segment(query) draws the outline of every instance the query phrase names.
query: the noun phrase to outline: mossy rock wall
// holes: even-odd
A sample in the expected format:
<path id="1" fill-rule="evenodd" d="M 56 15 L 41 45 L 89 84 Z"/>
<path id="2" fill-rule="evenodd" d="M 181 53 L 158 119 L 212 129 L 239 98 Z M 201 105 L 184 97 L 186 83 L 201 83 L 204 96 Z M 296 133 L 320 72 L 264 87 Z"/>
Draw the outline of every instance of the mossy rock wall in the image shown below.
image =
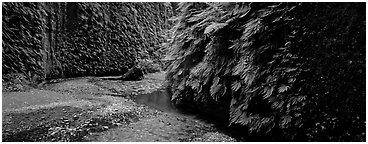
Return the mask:
<path id="1" fill-rule="evenodd" d="M 70 77 L 92 75 L 121 75 L 134 65 L 141 59 L 148 59 L 156 61 L 160 61 L 162 54 L 162 43 L 166 34 L 166 30 L 171 25 L 168 20 L 172 15 L 172 9 L 170 4 L 164 3 L 42 3 L 19 3 L 3 3 L 3 74 L 21 73 L 30 78 L 34 77 L 39 80 L 47 78 Z"/>
<path id="2" fill-rule="evenodd" d="M 39 7 L 43 7 L 38 3 L 2 3 L 3 12 L 2 23 L 2 29 L 3 33 L 2 42 L 2 68 L 3 77 L 8 74 L 17 73 L 22 73 L 28 77 L 32 77 L 35 75 L 39 76 L 43 76 L 43 69 L 44 65 L 43 61 L 43 42 L 42 44 L 43 36 L 42 34 L 44 25 L 43 17 L 44 11 Z"/>

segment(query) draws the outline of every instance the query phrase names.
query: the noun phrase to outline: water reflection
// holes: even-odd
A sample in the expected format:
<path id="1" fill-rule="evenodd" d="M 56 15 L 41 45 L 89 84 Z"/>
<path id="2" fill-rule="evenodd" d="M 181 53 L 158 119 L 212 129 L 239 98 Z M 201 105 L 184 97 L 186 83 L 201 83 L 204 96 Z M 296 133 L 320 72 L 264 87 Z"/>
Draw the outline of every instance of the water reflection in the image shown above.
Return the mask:
<path id="1" fill-rule="evenodd" d="M 179 111 L 173 104 L 170 99 L 171 99 L 170 96 L 166 90 L 162 89 L 163 90 L 159 90 L 152 93 L 146 94 L 137 95 L 135 98 L 135 102 L 141 104 L 143 104 L 156 109 L 167 112 L 175 113 L 179 113 Z"/>
<path id="2" fill-rule="evenodd" d="M 171 101 L 171 97 L 169 93 L 164 89 L 162 89 L 156 91 L 152 93 L 146 94 L 137 95 L 135 98 L 135 103 L 146 105 L 152 108 L 154 108 L 161 111 L 178 114 L 190 119 L 202 121 L 203 122 L 214 126 L 219 132 L 224 133 L 228 135 L 234 135 L 232 136 L 241 135 L 239 134 L 241 133 L 236 130 L 232 130 L 228 128 L 228 124 L 226 120 L 225 121 L 221 118 L 211 115 L 189 112 L 191 111 L 184 111 L 186 110 L 176 108 L 174 104 Z M 239 136 L 235 137 L 239 139 Z"/>

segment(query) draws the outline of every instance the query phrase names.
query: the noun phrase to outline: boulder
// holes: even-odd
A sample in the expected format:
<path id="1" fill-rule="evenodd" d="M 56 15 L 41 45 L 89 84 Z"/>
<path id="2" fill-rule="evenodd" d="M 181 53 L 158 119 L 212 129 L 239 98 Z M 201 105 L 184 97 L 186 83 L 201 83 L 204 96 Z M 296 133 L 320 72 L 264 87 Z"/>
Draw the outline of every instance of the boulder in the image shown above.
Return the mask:
<path id="1" fill-rule="evenodd" d="M 142 69 L 135 66 L 133 67 L 126 72 L 120 79 L 126 81 L 133 81 L 142 80 L 144 78 L 144 74 Z"/>

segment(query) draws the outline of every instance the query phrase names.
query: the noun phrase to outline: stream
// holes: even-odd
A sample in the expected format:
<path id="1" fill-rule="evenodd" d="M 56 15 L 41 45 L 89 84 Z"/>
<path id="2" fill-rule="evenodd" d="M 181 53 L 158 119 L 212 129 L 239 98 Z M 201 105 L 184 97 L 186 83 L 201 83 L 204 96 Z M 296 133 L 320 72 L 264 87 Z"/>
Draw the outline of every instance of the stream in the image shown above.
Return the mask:
<path id="1" fill-rule="evenodd" d="M 171 97 L 166 90 L 161 89 L 148 94 L 144 94 L 138 95 L 134 98 L 134 101 L 139 104 L 143 104 L 149 106 L 149 107 L 157 109 L 161 111 L 172 113 L 178 113 L 178 114 L 182 113 L 181 111 L 177 109 L 171 101 Z"/>
<path id="2" fill-rule="evenodd" d="M 174 104 L 172 103 L 171 99 L 171 95 L 164 89 L 160 89 L 158 90 L 148 94 L 144 94 L 138 95 L 134 98 L 134 101 L 139 104 L 142 104 L 161 111 L 178 115 L 183 116 L 189 119 L 193 119 L 193 120 L 202 122 L 206 124 L 210 125 L 216 129 L 215 131 L 218 131 L 225 134 L 230 135 L 234 134 L 237 135 L 237 132 L 232 130 L 228 128 L 226 124 L 220 121 L 214 119 L 214 117 L 207 117 L 202 115 L 176 108 Z"/>
<path id="3" fill-rule="evenodd" d="M 188 141 L 211 142 L 215 141 L 219 142 L 230 141 L 237 141 L 231 137 L 227 127 L 214 120 L 176 108 L 172 102 L 170 94 L 165 89 L 159 89 L 155 91 L 147 94 L 140 94 L 134 97 L 132 100 L 138 104 L 147 106 L 150 108 L 160 111 L 160 115 L 147 119 L 143 119 L 137 122 L 133 123 L 126 127 L 120 127 L 101 133 L 97 136 L 91 138 L 87 141 L 125 141 L 130 142 L 159 141 L 163 142 L 176 141 Z"/>
<path id="4" fill-rule="evenodd" d="M 229 132 L 226 125 L 221 125 L 213 119 L 196 114 L 185 112 L 175 107 L 170 100 L 170 96 L 162 86 L 164 82 L 164 73 L 146 74 L 146 78 L 140 81 L 121 81 L 107 80 L 91 77 L 77 78 L 47 85 L 40 89 L 35 89 L 24 92 L 17 92 L 3 93 L 3 116 L 2 123 L 3 127 L 2 131 L 3 141 L 15 142 L 28 141 L 40 142 L 44 141 L 48 142 L 52 141 L 59 142 L 81 141 L 94 142 L 152 142 L 156 141 L 165 142 L 210 142 L 237 141 Z"/>

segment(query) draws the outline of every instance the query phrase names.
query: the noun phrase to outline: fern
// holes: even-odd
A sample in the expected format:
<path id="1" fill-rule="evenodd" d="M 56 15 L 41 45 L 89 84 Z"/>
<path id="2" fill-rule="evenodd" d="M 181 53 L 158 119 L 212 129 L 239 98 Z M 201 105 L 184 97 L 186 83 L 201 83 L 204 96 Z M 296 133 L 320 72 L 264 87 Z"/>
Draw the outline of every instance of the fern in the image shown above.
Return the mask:
<path id="1" fill-rule="evenodd" d="M 338 117 L 342 120 L 347 118 L 337 116 L 337 112 L 324 106 L 326 105 L 340 109 L 333 105 L 349 99 L 341 94 L 348 91 L 353 95 L 358 96 L 355 100 L 363 98 L 359 92 L 364 93 L 362 87 L 355 84 L 350 84 L 350 90 L 342 88 L 341 93 L 333 92 L 333 88 L 341 88 L 336 82 L 349 83 L 361 76 L 364 65 L 345 66 L 350 69 L 359 70 L 360 74 L 347 76 L 347 70 L 342 66 L 346 64 L 339 54 L 343 48 L 337 44 L 349 45 L 349 56 L 356 55 L 361 57 L 353 59 L 362 63 L 364 58 L 360 54 L 365 48 L 358 50 L 362 45 L 362 35 L 353 37 L 353 33 L 344 32 L 344 28 L 352 28 L 356 33 L 359 29 L 365 31 L 362 25 L 362 21 L 358 22 L 359 16 L 362 16 L 361 10 L 353 10 L 359 4 L 313 3 L 182 3 L 178 6 L 181 12 L 175 19 L 176 24 L 172 30 L 173 34 L 168 46 L 172 63 L 168 67 L 168 75 L 169 85 L 174 95 L 172 100 L 181 105 L 194 105 L 201 110 L 205 107 L 217 108 L 222 106 L 228 114 L 229 125 L 244 126 L 252 133 L 261 134 L 276 134 L 272 138 L 280 140 L 319 140 L 329 138 L 341 141 L 340 136 L 329 134 L 318 136 L 315 124 L 326 121 L 326 117 Z M 361 120 L 351 121 L 361 133 L 362 128 L 358 124 L 363 124 Z M 339 28 L 339 31 L 352 38 L 342 38 L 332 28 Z M 364 113 L 358 114 L 346 109 L 344 113 L 350 115 L 348 119 Z M 339 37 L 340 41 L 325 38 L 329 36 L 328 32 L 333 32 L 335 38 Z M 357 46 L 352 46 L 347 43 L 355 40 L 361 45 Z M 357 111 L 364 105 L 358 100 L 359 106 L 353 108 Z M 342 16 L 344 12 L 348 12 L 354 17 Z M 315 15 L 321 16 L 320 21 L 314 20 Z M 334 16 L 338 16 L 345 20 L 339 22 Z M 337 80 L 339 76 L 347 77 L 342 80 Z M 321 113 L 317 117 L 312 113 Z M 329 16 L 330 20 L 322 19 Z M 350 132 L 360 133 L 351 129 Z M 334 22 L 330 28 L 329 22 Z M 339 60 L 337 65 L 333 60 Z M 344 25 L 350 21 L 351 25 Z M 355 24 L 357 28 L 350 27 Z M 365 83 L 360 80 L 359 84 Z M 360 137 L 365 134 L 359 133 Z M 351 89 L 357 90 L 353 93 Z M 343 127 L 342 124 L 336 127 Z M 343 105 L 348 107 L 348 103 Z M 329 11 L 333 12 L 330 16 Z"/>

